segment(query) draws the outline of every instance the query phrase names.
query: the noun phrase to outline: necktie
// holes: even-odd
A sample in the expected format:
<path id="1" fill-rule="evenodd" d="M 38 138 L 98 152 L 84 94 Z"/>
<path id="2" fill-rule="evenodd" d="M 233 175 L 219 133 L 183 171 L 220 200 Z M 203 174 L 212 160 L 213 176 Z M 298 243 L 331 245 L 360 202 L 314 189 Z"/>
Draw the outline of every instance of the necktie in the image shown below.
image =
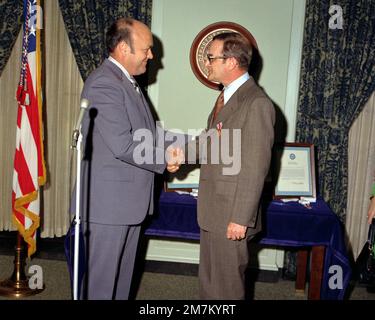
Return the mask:
<path id="1" fill-rule="evenodd" d="M 141 92 L 140 88 L 138 84 L 134 78 L 132 77 L 131 76 L 130 80 L 134 88 L 139 95 Z"/>
<path id="2" fill-rule="evenodd" d="M 222 90 L 216 101 L 214 109 L 213 121 L 215 120 L 219 112 L 220 112 L 224 105 L 224 90 Z"/>

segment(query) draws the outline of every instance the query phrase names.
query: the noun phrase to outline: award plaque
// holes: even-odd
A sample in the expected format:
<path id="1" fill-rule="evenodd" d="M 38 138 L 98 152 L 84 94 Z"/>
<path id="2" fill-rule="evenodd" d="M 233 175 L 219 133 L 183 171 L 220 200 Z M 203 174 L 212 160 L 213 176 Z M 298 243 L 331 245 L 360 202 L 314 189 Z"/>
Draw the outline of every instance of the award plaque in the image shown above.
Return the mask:
<path id="1" fill-rule="evenodd" d="M 315 166 L 314 148 L 312 144 L 296 143 L 285 143 L 283 147 L 276 148 L 276 155 L 277 181 L 274 192 L 274 198 L 294 198 L 307 197 L 316 198 L 316 189 Z"/>
<path id="2" fill-rule="evenodd" d="M 193 42 L 191 46 L 190 53 L 190 64 L 193 72 L 200 82 L 212 89 L 220 90 L 220 84 L 216 82 L 211 81 L 207 79 L 207 70 L 205 66 L 205 61 L 207 54 L 207 50 L 210 43 L 215 35 L 226 32 L 235 32 L 239 33 L 245 37 L 251 44 L 253 48 L 258 49 L 257 44 L 254 38 L 250 32 L 246 29 L 240 25 L 232 22 L 217 22 L 206 27 L 197 35 Z"/>

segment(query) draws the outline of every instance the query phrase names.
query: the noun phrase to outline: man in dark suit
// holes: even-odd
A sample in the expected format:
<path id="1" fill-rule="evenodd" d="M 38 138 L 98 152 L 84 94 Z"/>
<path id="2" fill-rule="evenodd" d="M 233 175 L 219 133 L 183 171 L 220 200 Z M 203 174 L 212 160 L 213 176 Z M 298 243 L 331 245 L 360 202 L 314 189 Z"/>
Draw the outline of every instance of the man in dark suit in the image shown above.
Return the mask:
<path id="1" fill-rule="evenodd" d="M 221 83 L 224 87 L 208 119 L 208 134 L 198 144 L 207 146 L 207 157 L 201 166 L 198 202 L 198 222 L 201 229 L 200 240 L 200 255 L 199 278 L 201 299 L 245 299 L 245 271 L 249 262 L 248 241 L 261 230 L 260 199 L 265 179 L 269 169 L 274 136 L 275 111 L 272 102 L 256 84 L 247 71 L 252 57 L 252 48 L 248 41 L 238 33 L 223 33 L 214 37 L 208 49 L 206 64 L 209 80 Z M 224 154 L 239 158 L 230 169 L 222 158 Z M 217 163 L 213 160 L 219 158 L 212 156 L 219 153 L 221 157 Z M 211 142 L 216 139 L 216 143 Z"/>
<path id="2" fill-rule="evenodd" d="M 153 214 L 154 173 L 163 173 L 166 167 L 165 161 L 156 161 L 157 153 L 164 155 L 164 150 L 156 145 L 156 132 L 155 123 L 148 105 L 133 76 L 145 73 L 148 60 L 153 58 L 152 50 L 153 42 L 152 35 L 148 27 L 142 23 L 132 19 L 122 18 L 115 22 L 109 29 L 106 40 L 110 56 L 86 80 L 81 97 L 88 99 L 90 104 L 82 123 L 83 140 L 85 145 L 85 156 L 83 160 L 82 171 L 83 184 L 82 193 L 83 228 L 85 237 L 87 261 L 86 277 L 82 297 L 88 299 L 128 299 L 141 225 L 147 214 Z M 174 172 L 179 167 L 171 163 L 167 166 L 169 171 Z"/>

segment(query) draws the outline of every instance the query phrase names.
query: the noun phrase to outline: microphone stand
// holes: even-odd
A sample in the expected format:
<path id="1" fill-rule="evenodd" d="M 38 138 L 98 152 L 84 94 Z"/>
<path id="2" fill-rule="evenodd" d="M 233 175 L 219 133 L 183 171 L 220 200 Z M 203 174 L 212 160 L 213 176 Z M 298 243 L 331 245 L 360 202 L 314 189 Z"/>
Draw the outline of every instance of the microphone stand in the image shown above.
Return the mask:
<path id="1" fill-rule="evenodd" d="M 74 258 L 73 281 L 73 299 L 78 301 L 78 294 L 79 260 L 79 247 L 80 225 L 81 224 L 80 217 L 80 207 L 81 174 L 82 145 L 82 139 L 81 126 L 79 126 L 79 129 L 73 131 L 72 139 L 72 143 L 71 147 L 77 151 L 76 154 L 76 197 L 75 220 L 75 226 L 74 249 Z"/>

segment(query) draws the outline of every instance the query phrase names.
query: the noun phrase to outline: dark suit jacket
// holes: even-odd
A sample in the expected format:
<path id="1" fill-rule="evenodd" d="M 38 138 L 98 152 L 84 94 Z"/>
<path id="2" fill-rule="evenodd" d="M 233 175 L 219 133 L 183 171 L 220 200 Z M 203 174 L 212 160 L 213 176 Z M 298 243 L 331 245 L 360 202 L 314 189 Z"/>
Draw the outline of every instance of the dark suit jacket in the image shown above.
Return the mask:
<path id="1" fill-rule="evenodd" d="M 87 98 L 90 103 L 82 124 L 82 129 L 85 153 L 82 170 L 83 182 L 83 194 L 82 199 L 84 220 L 96 223 L 122 225 L 132 225 L 142 223 L 147 213 L 153 213 L 153 202 L 154 172 L 161 173 L 165 170 L 165 163 L 157 164 L 153 163 L 145 164 L 136 163 L 133 154 L 137 147 L 141 147 L 155 159 L 156 152 L 161 152 L 164 156 L 164 149 L 159 149 L 155 147 L 156 134 L 155 129 L 155 123 L 149 108 L 143 96 L 138 94 L 129 80 L 118 67 L 109 60 L 105 60 L 103 64 L 91 74 L 85 83 L 81 98 Z M 152 140 L 148 143 L 134 141 L 133 137 L 138 129 L 148 129 Z"/>
<path id="2" fill-rule="evenodd" d="M 233 129 L 241 129 L 241 136 L 240 145 L 236 150 L 235 143 L 230 143 L 226 150 L 221 150 L 222 146 L 218 149 L 234 156 L 240 156 L 240 170 L 231 170 L 236 174 L 223 174 L 223 169 L 228 167 L 221 158 L 219 164 L 210 164 L 212 157 L 211 152 L 213 148 L 212 138 L 207 140 L 207 164 L 201 164 L 198 203 L 198 222 L 201 229 L 212 232 L 226 234 L 228 223 L 232 222 L 249 227 L 247 235 L 251 235 L 261 231 L 260 210 L 259 202 L 265 179 L 269 169 L 274 136 L 275 111 L 272 102 L 256 84 L 251 77 L 232 96 L 212 123 L 213 111 L 208 117 L 208 128 L 211 132 L 210 137 L 217 135 L 219 144 L 224 140 L 223 129 L 229 129 L 233 134 Z M 206 161 L 201 152 L 201 161 Z M 228 141 L 233 141 L 232 134 Z M 220 127 L 222 132 L 219 136 Z"/>

